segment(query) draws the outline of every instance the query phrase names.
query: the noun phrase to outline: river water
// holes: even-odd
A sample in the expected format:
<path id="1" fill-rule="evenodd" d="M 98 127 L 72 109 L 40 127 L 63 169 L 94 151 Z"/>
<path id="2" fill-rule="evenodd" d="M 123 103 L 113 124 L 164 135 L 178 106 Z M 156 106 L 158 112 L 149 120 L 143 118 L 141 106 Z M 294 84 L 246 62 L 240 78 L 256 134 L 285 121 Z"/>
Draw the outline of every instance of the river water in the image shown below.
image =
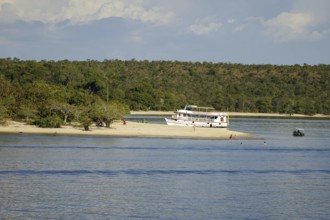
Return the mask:
<path id="1" fill-rule="evenodd" d="M 0 219 L 329 219 L 330 213 L 330 120 L 244 119 L 231 119 L 230 129 L 254 133 L 256 138 L 249 140 L 202 140 L 149 138 L 94 137 L 27 135 L 0 135 Z M 292 132 L 295 127 L 305 128 L 306 137 L 293 137 Z M 163 123 L 161 117 L 150 117 L 142 120 L 146 122 Z"/>

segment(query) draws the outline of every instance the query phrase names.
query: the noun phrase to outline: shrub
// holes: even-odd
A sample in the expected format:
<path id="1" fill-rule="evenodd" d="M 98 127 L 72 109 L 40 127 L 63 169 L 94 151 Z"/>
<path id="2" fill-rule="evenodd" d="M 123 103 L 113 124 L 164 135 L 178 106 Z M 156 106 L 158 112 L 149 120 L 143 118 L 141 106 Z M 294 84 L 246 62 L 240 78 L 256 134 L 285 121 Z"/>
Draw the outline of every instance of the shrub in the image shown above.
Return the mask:
<path id="1" fill-rule="evenodd" d="M 38 120 L 35 120 L 33 124 L 39 127 L 44 128 L 60 128 L 63 122 L 61 118 L 59 116 L 55 115 L 53 116 L 49 116 L 37 119 Z"/>
<path id="2" fill-rule="evenodd" d="M 6 118 L 8 117 L 7 110 L 0 102 L 0 125 L 5 125 L 6 123 Z"/>

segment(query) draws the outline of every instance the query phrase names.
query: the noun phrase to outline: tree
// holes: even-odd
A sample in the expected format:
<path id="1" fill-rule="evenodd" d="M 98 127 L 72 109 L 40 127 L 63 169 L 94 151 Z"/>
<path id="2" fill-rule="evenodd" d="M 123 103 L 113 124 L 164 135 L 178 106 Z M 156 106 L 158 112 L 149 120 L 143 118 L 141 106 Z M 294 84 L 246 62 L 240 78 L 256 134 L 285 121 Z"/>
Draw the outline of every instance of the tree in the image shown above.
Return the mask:
<path id="1" fill-rule="evenodd" d="M 54 110 L 54 111 L 58 111 L 63 117 L 63 124 L 67 124 L 69 115 L 70 116 L 73 116 L 75 112 L 76 108 L 74 106 L 67 103 L 66 102 L 52 101 L 50 104 L 50 108 Z"/>
<path id="2" fill-rule="evenodd" d="M 16 91 L 14 87 L 11 82 L 4 77 L 5 76 L 0 74 L 0 123 L 5 123 L 5 121 L 11 114 L 13 110 L 14 109 L 12 109 L 15 104 L 15 96 Z"/>
<path id="3" fill-rule="evenodd" d="M 99 99 L 110 102 L 117 101 L 124 103 L 132 109 L 139 110 L 174 110 L 185 105 L 186 103 L 211 106 L 221 110 L 263 112 L 302 113 L 311 114 L 318 113 L 329 114 L 330 65 L 296 65 L 292 66 L 282 65 L 249 65 L 225 63 L 163 61 L 107 60 L 101 62 L 93 60 L 81 61 L 26 61 L 15 58 L 0 59 L 0 98 L 9 118 L 18 119 L 36 119 L 56 115 L 63 117 L 63 121 L 70 120 L 74 113 L 64 112 L 50 108 L 50 103 L 54 100 L 72 107 L 91 106 Z"/>
<path id="4" fill-rule="evenodd" d="M 50 115 L 45 117 L 41 117 L 35 120 L 34 120 L 33 124 L 39 127 L 46 128 L 60 128 L 63 122 L 59 116 L 55 114 L 54 115 Z"/>
<path id="5" fill-rule="evenodd" d="M 84 129 L 85 131 L 89 131 L 91 129 L 89 128 L 92 123 L 91 114 L 91 108 L 90 106 L 86 107 L 80 106 L 77 110 L 76 114 L 75 115 L 76 120 L 77 120 Z"/>
<path id="6" fill-rule="evenodd" d="M 258 112 L 265 112 L 263 113 L 271 112 L 272 105 L 271 100 L 270 98 L 266 97 L 261 97 L 263 98 L 259 98 L 256 102 L 256 107 L 258 110 Z"/>
<path id="7" fill-rule="evenodd" d="M 130 101 L 130 106 L 132 109 L 139 110 L 149 110 L 154 108 L 156 104 L 155 92 L 151 84 L 147 82 L 141 82 L 141 84 L 133 87 L 127 92 L 127 96 L 126 96 Z"/>
<path id="8" fill-rule="evenodd" d="M 1 103 L 0 101 L 0 124 L 3 125 L 6 123 L 6 120 L 8 116 L 7 111 L 7 110 Z"/>
<path id="9" fill-rule="evenodd" d="M 94 104 L 92 111 L 92 116 L 95 122 L 96 121 L 102 121 L 108 129 L 114 120 L 119 120 L 123 118 L 124 114 L 125 114 L 129 111 L 127 111 L 127 107 L 120 103 L 116 102 L 104 103 L 106 102 L 101 102 Z"/>
<path id="10" fill-rule="evenodd" d="M 38 113 L 37 106 L 33 103 L 28 100 L 24 100 L 19 102 L 15 113 L 15 117 L 18 119 L 23 120 L 28 122 L 28 121 L 36 119 L 38 117 Z"/>
<path id="11" fill-rule="evenodd" d="M 25 94 L 26 99 L 31 103 L 36 106 L 38 116 L 43 117 L 48 116 L 51 114 L 49 106 L 51 100 L 54 99 L 54 93 L 56 92 L 56 88 L 53 86 L 43 81 L 37 81 L 30 84 L 29 84 L 24 88 Z"/>

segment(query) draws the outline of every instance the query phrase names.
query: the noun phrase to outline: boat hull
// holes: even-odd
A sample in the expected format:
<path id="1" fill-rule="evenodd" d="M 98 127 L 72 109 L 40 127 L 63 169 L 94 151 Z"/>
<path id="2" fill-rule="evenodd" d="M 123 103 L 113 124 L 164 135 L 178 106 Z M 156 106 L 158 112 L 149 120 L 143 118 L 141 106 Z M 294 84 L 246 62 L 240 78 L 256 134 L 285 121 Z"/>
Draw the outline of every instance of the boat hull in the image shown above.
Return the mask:
<path id="1" fill-rule="evenodd" d="M 167 125 L 174 126 L 190 126 L 203 127 L 220 128 L 225 128 L 227 127 L 227 123 L 221 122 L 223 123 L 216 122 L 212 122 L 196 121 L 186 120 L 170 118 L 165 118 Z"/>

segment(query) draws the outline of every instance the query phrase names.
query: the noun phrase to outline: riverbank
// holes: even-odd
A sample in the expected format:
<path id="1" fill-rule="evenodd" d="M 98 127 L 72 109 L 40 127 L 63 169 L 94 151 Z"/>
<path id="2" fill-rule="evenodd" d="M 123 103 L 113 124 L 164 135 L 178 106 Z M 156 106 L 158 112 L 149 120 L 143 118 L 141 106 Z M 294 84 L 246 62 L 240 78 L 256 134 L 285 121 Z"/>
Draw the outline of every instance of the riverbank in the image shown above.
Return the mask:
<path id="1" fill-rule="evenodd" d="M 84 131 L 83 128 L 70 126 L 64 126 L 61 128 L 41 128 L 31 125 L 27 125 L 20 122 L 9 121 L 6 126 L 0 126 L 0 134 L 34 134 L 57 135 L 75 135 L 108 136 L 131 137 L 148 137 L 171 138 L 180 138 L 203 139 L 228 139 L 231 137 L 241 139 L 247 138 L 252 136 L 252 134 L 233 131 L 223 128 L 210 128 L 190 127 L 172 126 L 157 124 L 151 124 L 139 123 L 128 121 L 125 126 L 121 121 L 114 122 L 110 128 L 91 126 L 89 131 Z"/>
<path id="2" fill-rule="evenodd" d="M 255 113 L 237 112 L 229 112 L 230 117 L 260 117 L 260 118 L 264 117 L 268 117 L 277 118 L 277 117 L 282 118 L 313 118 L 330 119 L 330 115 L 319 114 L 313 115 L 295 114 L 291 114 L 269 113 Z M 131 115 L 138 115 L 155 116 L 160 115 L 169 116 L 174 114 L 174 112 L 172 111 L 130 111 Z"/>

